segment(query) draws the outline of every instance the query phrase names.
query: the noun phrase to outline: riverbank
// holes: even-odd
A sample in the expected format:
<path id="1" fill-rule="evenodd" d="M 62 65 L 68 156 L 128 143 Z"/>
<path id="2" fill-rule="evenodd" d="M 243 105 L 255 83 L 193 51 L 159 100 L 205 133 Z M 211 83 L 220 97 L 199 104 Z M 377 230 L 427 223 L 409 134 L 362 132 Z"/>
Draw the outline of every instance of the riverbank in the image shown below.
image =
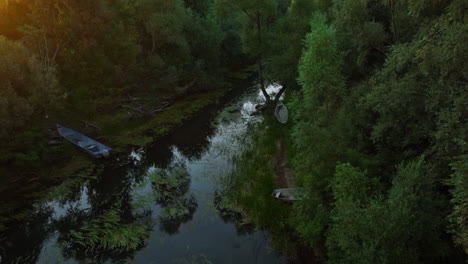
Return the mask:
<path id="1" fill-rule="evenodd" d="M 219 202 L 218 210 L 228 216 L 233 216 L 240 226 L 254 224 L 259 228 L 268 230 L 271 240 L 271 245 L 275 251 L 285 255 L 297 257 L 297 248 L 298 244 L 293 234 L 295 233 L 292 222 L 294 212 L 291 205 L 271 197 L 272 191 L 280 187 L 287 187 L 294 184 L 293 174 L 287 165 L 287 156 L 283 138 L 285 127 L 276 121 L 272 115 L 265 114 L 263 122 L 248 128 L 247 137 L 241 140 L 243 151 L 233 157 L 235 168 L 226 180 L 223 198 Z"/>
<path id="2" fill-rule="evenodd" d="M 45 199 L 54 195 L 50 188 L 63 184 L 60 189 L 67 189 L 73 186 L 79 186 L 83 181 L 93 178 L 102 163 L 111 162 L 104 160 L 97 160 L 76 148 L 68 142 L 64 142 L 61 153 L 62 157 L 50 167 L 43 168 L 36 174 L 11 179 L 9 182 L 3 183 L 4 188 L 1 195 L 11 201 L 17 202 L 5 204 L 0 210 L 0 233 L 4 230 L 9 220 L 20 221 L 28 217 L 30 210 L 23 210 L 25 205 L 30 201 L 38 199 Z M 170 108 L 158 114 L 150 120 L 128 120 L 126 109 L 120 109 L 113 113 L 107 113 L 96 118 L 93 122 L 99 124 L 102 130 L 96 139 L 113 148 L 113 157 L 117 156 L 134 147 L 143 147 L 153 142 L 159 138 L 169 133 L 175 128 L 204 108 L 223 96 L 227 92 L 227 88 L 215 90 L 187 96 L 174 102 Z"/>
<path id="3" fill-rule="evenodd" d="M 295 173 L 288 159 L 288 147 L 290 143 L 288 139 L 289 128 L 277 122 L 273 115 L 265 114 L 263 123 L 250 127 L 246 137 L 241 141 L 244 148 L 242 152 L 234 157 L 235 168 L 228 178 L 225 185 L 224 197 L 220 199 L 218 209 L 226 215 L 235 218 L 240 226 L 255 224 L 258 228 L 267 230 L 270 236 L 272 246 L 274 251 L 294 258 L 297 263 L 321 263 L 321 259 L 312 248 L 304 245 L 295 228 L 296 214 L 294 205 L 275 199 L 271 195 L 273 190 L 279 188 L 291 188 L 296 187 Z"/>
<path id="4" fill-rule="evenodd" d="M 128 152 L 129 148 L 140 147 L 144 147 L 154 142 L 159 138 L 168 134 L 175 128 L 207 106 L 211 104 L 226 94 L 227 89 L 217 89 L 215 90 L 187 96 L 178 100 L 165 110 L 156 115 L 155 117 L 149 120 L 144 119 L 132 120 L 128 120 L 128 115 L 126 110 L 122 109 L 111 115 L 107 115 L 100 117 L 98 123 L 103 125 L 103 131 L 96 139 L 113 148 L 113 155 L 117 155 Z M 75 174 L 79 171 L 89 166 L 89 162 L 94 163 L 95 160 L 83 153 L 78 153 L 79 149 L 74 148 L 74 153 L 67 164 L 56 169 L 50 174 L 60 177 L 66 177 Z"/>
<path id="5" fill-rule="evenodd" d="M 0 193 L 2 200 L 7 201 L 0 210 L 0 233 L 4 232 L 9 224 L 22 221 L 28 218 L 34 210 L 33 205 L 36 201 L 49 200 L 79 187 L 87 180 L 94 179 L 104 167 L 132 149 L 145 147 L 165 136 L 185 122 L 210 105 L 214 104 L 230 91 L 232 83 L 226 83 L 225 87 L 213 90 L 201 92 L 180 97 L 164 110 L 158 113 L 152 119 L 128 119 L 128 109 L 120 108 L 111 111 L 107 111 L 97 115 L 90 121 L 100 127 L 99 131 L 92 136 L 99 141 L 113 148 L 112 158 L 108 160 L 97 160 L 78 149 L 68 142 L 64 142 L 58 151 L 50 152 L 55 156 L 31 173 L 5 173 L 2 177 L 2 189 Z M 42 125 L 43 132 L 55 123 L 77 127 L 80 123 L 80 118 L 73 120 L 61 119 L 55 116 Z M 244 77 L 249 75 L 248 68 L 237 75 Z"/>
<path id="6" fill-rule="evenodd" d="M 48 194 L 46 199 L 35 202 L 31 207 L 32 214 L 26 220 L 10 225 L 4 239 L 0 239 L 0 254 L 5 262 L 13 262 L 28 259 L 30 263 L 47 263 L 51 260 L 70 262 L 85 262 L 92 259 L 115 261 L 132 260 L 138 263 L 149 263 L 153 260 L 164 263 L 173 263 L 174 259 L 187 260 L 201 257 L 214 263 L 287 263 L 287 256 L 273 252 L 269 233 L 252 225 L 239 226 L 219 213 L 213 206 L 216 202 L 216 191 L 221 189 L 221 182 L 232 169 L 232 153 L 240 153 L 243 147 L 239 140 L 250 137 L 250 128 L 264 118 L 250 115 L 262 98 L 254 79 L 236 83 L 232 90 L 216 102 L 205 108 L 166 135 L 144 148 L 137 147 L 116 157 L 105 164 L 95 166 L 92 173 L 83 172 L 56 188 Z M 154 172 L 171 173 L 185 171 L 190 177 L 177 192 L 190 203 L 177 203 L 159 200 L 160 188 L 154 178 Z"/>

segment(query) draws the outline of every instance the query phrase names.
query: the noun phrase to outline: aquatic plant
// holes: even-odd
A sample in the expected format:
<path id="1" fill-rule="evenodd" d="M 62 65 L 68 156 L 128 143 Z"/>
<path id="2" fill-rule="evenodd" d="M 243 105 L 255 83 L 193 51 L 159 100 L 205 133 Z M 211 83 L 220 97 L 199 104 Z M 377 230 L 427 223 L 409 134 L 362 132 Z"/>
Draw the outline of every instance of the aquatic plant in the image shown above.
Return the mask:
<path id="1" fill-rule="evenodd" d="M 162 210 L 160 218 L 162 222 L 172 221 L 177 220 L 183 218 L 188 215 L 193 214 L 194 209 L 196 209 L 197 205 L 195 197 L 191 193 L 173 200 L 169 203 L 164 206 Z"/>
<path id="2" fill-rule="evenodd" d="M 225 221 L 229 221 L 231 220 L 237 223 L 242 221 L 242 218 L 243 212 L 242 208 L 237 205 L 232 197 L 229 196 L 229 191 L 224 190 L 222 191 L 215 191 L 214 196 L 214 204 L 215 208 L 218 213 Z"/>
<path id="3" fill-rule="evenodd" d="M 154 188 L 156 192 L 156 198 L 159 203 L 164 204 L 173 203 L 176 198 L 180 198 L 182 196 L 188 191 L 191 179 L 189 174 L 183 167 L 173 169 L 163 170 L 154 173 L 150 175 L 150 180 L 153 184 Z"/>
<path id="4" fill-rule="evenodd" d="M 165 232 L 169 234 L 174 234 L 178 232 L 179 228 L 182 224 L 187 222 L 191 220 L 198 206 L 197 202 L 193 194 L 187 194 L 184 196 L 179 198 L 172 201 L 164 206 L 159 217 L 160 226 L 160 230 Z"/>
<path id="5" fill-rule="evenodd" d="M 198 206 L 197 202 L 193 194 L 188 192 L 191 179 L 189 174 L 183 166 L 176 165 L 167 169 L 158 171 L 151 174 L 149 178 L 153 186 L 155 191 L 154 195 L 157 202 L 162 206 L 160 217 L 159 215 L 160 225 L 160 229 L 170 234 L 177 233 L 178 229 L 182 223 L 189 221 L 192 217 Z"/>
<path id="6" fill-rule="evenodd" d="M 126 252 L 135 250 L 144 245 L 149 237 L 149 231 L 153 224 L 153 222 L 150 216 L 141 217 L 132 222 L 127 222 L 122 219 L 118 210 L 109 210 L 96 218 L 89 224 L 82 227 L 76 231 L 72 230 L 68 235 L 69 241 L 65 247 L 71 249 L 75 252 L 82 249 L 86 254 L 95 253 L 102 251 Z"/>

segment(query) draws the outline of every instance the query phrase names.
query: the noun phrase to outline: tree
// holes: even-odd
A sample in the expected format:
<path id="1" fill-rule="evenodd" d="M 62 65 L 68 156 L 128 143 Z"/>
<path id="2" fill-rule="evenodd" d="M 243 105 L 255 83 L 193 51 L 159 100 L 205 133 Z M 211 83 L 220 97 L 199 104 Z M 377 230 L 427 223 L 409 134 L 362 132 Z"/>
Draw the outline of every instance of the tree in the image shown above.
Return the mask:
<path id="1" fill-rule="evenodd" d="M 194 11 L 187 9 L 185 17 L 184 29 L 184 33 L 190 48 L 190 55 L 191 61 L 190 66 L 190 70 L 187 71 L 190 78 L 197 81 L 197 86 L 201 88 L 213 87 L 219 82 L 219 78 L 221 71 L 220 57 L 221 55 L 221 46 L 224 36 L 219 25 L 212 14 L 208 13 L 204 16 Z"/>
<path id="2" fill-rule="evenodd" d="M 443 198 L 438 194 L 435 181 L 436 175 L 429 166 L 425 165 L 423 159 L 421 158 L 407 164 L 398 166 L 396 174 L 392 182 L 392 186 L 387 195 L 380 194 L 376 179 L 368 178 L 365 173 L 347 164 L 337 166 L 337 170 L 331 184 L 335 205 L 331 215 L 332 223 L 327 235 L 327 244 L 331 263 L 414 263 L 418 262 L 431 263 L 441 263 L 448 247 L 447 243 L 443 239 L 445 233 L 443 216 L 439 213 L 443 208 Z"/>
<path id="3" fill-rule="evenodd" d="M 394 45 L 383 68 L 369 81 L 373 88 L 366 96 L 366 103 L 376 119 L 372 121 L 373 125 L 371 138 L 380 155 L 379 159 L 385 162 L 389 167 L 400 162 L 413 159 L 423 154 L 427 154 L 429 161 L 433 162 L 442 177 L 447 178 L 450 173 L 449 163 L 452 157 L 461 155 L 463 151 L 459 142 L 466 141 L 467 126 L 462 117 L 467 114 L 467 108 L 460 103 L 466 99 L 468 88 L 466 74 L 462 74 L 468 70 L 465 62 L 468 58 L 468 53 L 462 46 L 468 41 L 466 36 L 467 24 L 454 12 L 448 7 L 446 13 L 424 24 L 410 42 Z M 449 6 L 458 6 L 456 0 Z"/>
<path id="4" fill-rule="evenodd" d="M 342 160 L 344 155 L 348 138 L 344 137 L 346 130 L 342 130 L 341 122 L 337 122 L 340 118 L 337 110 L 344 92 L 344 81 L 341 73 L 342 57 L 337 48 L 335 29 L 327 24 L 325 14 L 321 12 L 314 12 L 310 23 L 312 31 L 306 36 L 305 46 L 299 65 L 299 82 L 301 86 L 300 92 L 295 94 L 288 105 L 290 109 L 294 109 L 291 114 L 293 119 L 292 140 L 295 152 L 293 164 L 297 174 L 298 181 L 302 182 L 308 192 L 310 199 L 306 200 L 298 208 L 299 219 L 306 220 L 298 222 L 298 230 L 308 242 L 316 245 L 323 242 L 328 216 L 330 195 L 327 191 L 327 186 L 334 172 L 337 160 Z"/>
<path id="5" fill-rule="evenodd" d="M 95 111 L 92 102 L 99 97 L 119 94 L 122 88 L 134 82 L 139 71 L 138 60 L 141 50 L 138 41 L 139 36 L 136 27 L 135 6 L 127 1 L 120 0 L 112 5 L 106 0 L 98 1 L 71 1 L 63 2 L 66 6 L 63 22 L 67 31 L 66 38 L 67 42 L 62 45 L 63 49 L 58 59 L 59 69 L 62 84 L 66 86 L 73 106 L 79 109 Z"/>
<path id="6" fill-rule="evenodd" d="M 453 197 L 451 201 L 454 207 L 453 211 L 449 217 L 451 224 L 450 231 L 454 238 L 456 244 L 461 245 L 468 255 L 468 221 L 467 223 L 468 215 L 468 155 L 457 157 L 456 161 L 451 164 L 454 171 L 448 183 L 453 187 L 452 192 Z"/>
<path id="7" fill-rule="evenodd" d="M 263 73 L 263 63 L 264 56 L 267 52 L 269 47 L 269 41 L 272 25 L 276 14 L 277 2 L 274 0 L 220 0 L 215 0 L 215 6 L 218 11 L 218 15 L 221 16 L 230 12 L 235 12 L 242 26 L 241 38 L 244 45 L 244 49 L 250 54 L 256 58 L 258 75 L 262 92 L 266 100 L 265 107 L 269 105 L 271 99 L 266 91 Z"/>
<path id="8" fill-rule="evenodd" d="M 311 23 L 312 31 L 306 36 L 306 47 L 302 55 L 299 65 L 299 81 L 303 89 L 302 90 L 304 97 L 302 108 L 306 111 L 322 108 L 325 110 L 325 114 L 331 114 L 336 108 L 337 104 L 341 99 L 344 89 L 344 81 L 341 72 L 342 58 L 338 50 L 336 38 L 336 32 L 334 28 L 327 25 L 325 15 L 321 13 L 314 13 Z M 305 117 L 307 114 L 302 113 Z"/>
<path id="9" fill-rule="evenodd" d="M 342 0 L 335 1 L 332 10 L 333 24 L 336 28 L 338 41 L 339 50 L 345 55 L 345 74 L 351 78 L 355 78 L 364 75 L 371 69 L 375 67 L 377 63 L 383 63 L 385 56 L 385 47 L 388 38 L 384 25 L 376 20 L 381 18 L 384 8 L 378 3 L 372 3 L 372 1 L 351 0 L 351 1 Z"/>
<path id="10" fill-rule="evenodd" d="M 45 65 L 41 64 L 39 60 L 23 45 L 17 41 L 11 41 L 0 35 L 0 96 L 0 122 L 2 125 L 0 129 L 0 138 L 6 139 L 14 131 L 23 127 L 29 121 L 34 112 L 41 112 L 47 105 L 52 94 L 56 94 L 55 75 L 45 77 L 43 73 Z M 52 83 L 49 82 L 52 78 Z"/>
<path id="11" fill-rule="evenodd" d="M 298 65 L 304 45 L 303 40 L 310 29 L 310 18 L 316 5 L 313 1 L 301 0 L 291 2 L 285 13 L 278 20 L 274 27 L 271 47 L 268 53 L 268 62 L 266 68 L 266 72 L 271 82 L 278 82 L 283 86 L 281 90 L 275 97 L 273 105 L 274 106 L 288 86 L 292 89 L 298 88 L 297 78 L 298 74 Z"/>
<path id="12" fill-rule="evenodd" d="M 184 71 L 190 63 L 188 59 L 190 56 L 190 48 L 184 33 L 184 26 L 186 11 L 181 0 L 173 1 L 166 1 L 160 0 L 154 1 L 146 0 L 138 1 L 138 12 L 139 16 L 138 20 L 143 26 L 142 44 L 146 60 L 147 69 L 146 76 L 152 80 L 156 80 L 158 88 L 174 90 L 180 80 L 183 79 Z"/>

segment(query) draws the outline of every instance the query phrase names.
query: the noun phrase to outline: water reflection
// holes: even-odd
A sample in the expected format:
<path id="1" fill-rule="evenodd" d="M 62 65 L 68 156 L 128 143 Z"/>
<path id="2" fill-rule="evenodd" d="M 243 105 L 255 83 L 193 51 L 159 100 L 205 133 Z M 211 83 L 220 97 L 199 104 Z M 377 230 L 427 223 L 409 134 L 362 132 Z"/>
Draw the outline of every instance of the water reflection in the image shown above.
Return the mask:
<path id="1" fill-rule="evenodd" d="M 194 214 L 198 206 L 196 199 L 193 193 L 189 192 L 191 179 L 186 167 L 182 160 L 180 160 L 166 169 L 158 170 L 152 173 L 149 177 L 153 187 L 157 204 L 161 205 L 161 212 L 158 218 L 160 224 L 159 226 L 160 230 L 170 234 L 174 234 L 178 233 L 179 228 L 182 224 L 192 220 Z"/>
<path id="2" fill-rule="evenodd" d="M 86 204 L 90 206 L 84 209 L 77 199 L 75 206 L 69 205 L 63 216 L 54 219 L 53 223 L 59 235 L 56 240 L 56 244 L 60 247 L 62 256 L 66 260 L 72 259 L 82 262 L 100 263 L 106 260 L 116 260 L 126 258 L 132 258 L 136 251 L 144 246 L 149 236 L 149 232 L 153 226 L 152 212 L 150 208 L 132 204 L 132 183 L 139 179 L 134 174 L 126 174 L 128 177 L 118 177 L 111 180 L 107 177 L 100 177 L 95 180 L 86 183 Z"/>
<path id="3" fill-rule="evenodd" d="M 262 121 L 260 117 L 250 117 L 256 104 L 262 102 L 264 96 L 254 87 L 243 94 L 232 94 L 219 104 L 211 107 L 150 147 L 134 149 L 130 154 L 116 157 L 88 180 L 82 180 L 59 193 L 56 198 L 30 209 L 32 215 L 29 220 L 9 229 L 0 243 L 1 262 L 42 263 L 59 260 L 69 263 L 83 262 L 96 263 L 133 260 L 139 263 L 148 263 L 156 259 L 160 263 L 170 263 L 177 259 L 205 259 L 217 263 L 282 263 L 283 259 L 267 251 L 265 243 L 266 236 L 251 225 L 238 225 L 233 218 L 217 215 L 214 192 L 232 166 L 229 157 L 241 148 L 237 143 L 250 123 Z M 279 86 L 269 86 L 268 91 L 273 94 L 279 90 Z M 172 176 L 178 184 L 174 187 L 167 183 Z"/>
<path id="4" fill-rule="evenodd" d="M 2 258 L 0 260 L 3 263 L 36 263 L 39 257 L 42 248 L 54 229 L 53 223 L 49 221 L 53 213 L 53 209 L 48 206 L 38 206 L 34 211 L 30 217 L 30 220 L 23 225 L 12 235 L 6 238 L 3 238 L 0 245 Z"/>

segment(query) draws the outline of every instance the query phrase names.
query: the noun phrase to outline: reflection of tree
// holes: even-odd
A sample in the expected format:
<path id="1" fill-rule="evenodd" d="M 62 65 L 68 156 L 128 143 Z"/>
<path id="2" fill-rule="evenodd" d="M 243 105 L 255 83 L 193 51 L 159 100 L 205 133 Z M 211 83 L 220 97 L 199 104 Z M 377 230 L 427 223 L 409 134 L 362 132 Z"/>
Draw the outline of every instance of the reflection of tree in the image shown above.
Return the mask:
<path id="1" fill-rule="evenodd" d="M 94 189 L 90 183 L 89 192 L 90 204 L 94 205 L 88 209 L 70 208 L 67 212 L 66 216 L 57 221 L 56 225 L 60 235 L 58 241 L 66 258 L 74 258 L 82 261 L 93 262 L 102 262 L 106 260 L 111 260 L 116 261 L 125 258 L 132 258 L 137 250 L 144 246 L 147 242 L 154 222 L 151 216 L 151 211 L 147 209 L 140 210 L 132 205 L 130 192 L 131 188 L 123 184 L 123 189 L 113 195 L 96 194 L 97 189 Z M 94 199 L 99 199 L 99 201 L 90 201 Z"/>
<path id="2" fill-rule="evenodd" d="M 211 125 L 211 121 L 214 116 L 214 112 L 207 111 L 193 119 L 185 122 L 182 127 L 174 131 L 170 136 L 170 140 L 185 157 L 190 160 L 195 160 L 201 158 L 201 156 L 207 149 L 209 145 L 209 138 L 213 135 L 215 131 L 215 127 Z M 187 136 L 187 133 L 190 133 L 190 136 Z"/>
<path id="3" fill-rule="evenodd" d="M 144 167 L 149 167 L 154 166 L 160 168 L 165 168 L 169 166 L 173 160 L 174 156 L 172 147 L 172 143 L 168 140 L 168 136 L 160 139 L 149 148 L 146 151 L 144 156 L 142 156 L 141 165 Z"/>
<path id="4" fill-rule="evenodd" d="M 86 209 L 70 208 L 65 216 L 58 220 L 56 225 L 60 234 L 58 240 L 65 257 L 90 262 L 102 262 L 106 260 L 116 261 L 125 258 L 132 258 L 137 250 L 146 244 L 154 224 L 149 207 L 142 209 L 133 205 L 132 200 L 132 192 L 134 188 L 143 182 L 146 168 L 137 165 L 130 158 L 126 159 L 120 158 L 121 162 L 126 163 L 127 166 L 109 166 L 102 172 L 101 177 L 88 182 L 87 187 L 88 202 L 91 207 Z"/>
<path id="5" fill-rule="evenodd" d="M 28 221 L 14 229 L 10 229 L 5 235 L 5 237 L 0 237 L 0 254 L 2 263 L 36 263 L 41 252 L 42 247 L 44 243 L 49 237 L 54 227 L 48 221 L 54 211 L 49 206 L 40 206 L 28 219 Z"/>
<path id="6" fill-rule="evenodd" d="M 218 111 L 228 103 L 236 100 L 245 93 L 247 87 L 253 91 L 256 91 L 256 87 L 251 85 L 254 77 L 251 79 L 239 80 L 234 83 L 233 89 L 217 104 L 211 106 L 204 110 L 195 117 L 189 120 L 184 121 L 182 125 L 174 130 L 166 137 L 158 139 L 156 143 L 146 151 L 142 165 L 147 166 L 154 165 L 159 168 L 165 168 L 169 167 L 173 159 L 173 155 L 172 148 L 175 146 L 187 160 L 195 160 L 201 158 L 202 154 L 207 150 L 210 144 L 210 138 L 216 133 L 216 127 L 211 124 Z"/>
<path id="7" fill-rule="evenodd" d="M 188 192 L 190 185 L 191 178 L 184 166 L 176 164 L 167 169 L 157 172 L 150 176 L 151 181 L 155 190 L 156 202 L 161 205 L 162 209 L 159 217 L 161 230 L 169 234 L 173 234 L 177 233 L 180 226 L 184 223 L 192 219 L 198 205 L 196 200 L 193 194 Z"/>

